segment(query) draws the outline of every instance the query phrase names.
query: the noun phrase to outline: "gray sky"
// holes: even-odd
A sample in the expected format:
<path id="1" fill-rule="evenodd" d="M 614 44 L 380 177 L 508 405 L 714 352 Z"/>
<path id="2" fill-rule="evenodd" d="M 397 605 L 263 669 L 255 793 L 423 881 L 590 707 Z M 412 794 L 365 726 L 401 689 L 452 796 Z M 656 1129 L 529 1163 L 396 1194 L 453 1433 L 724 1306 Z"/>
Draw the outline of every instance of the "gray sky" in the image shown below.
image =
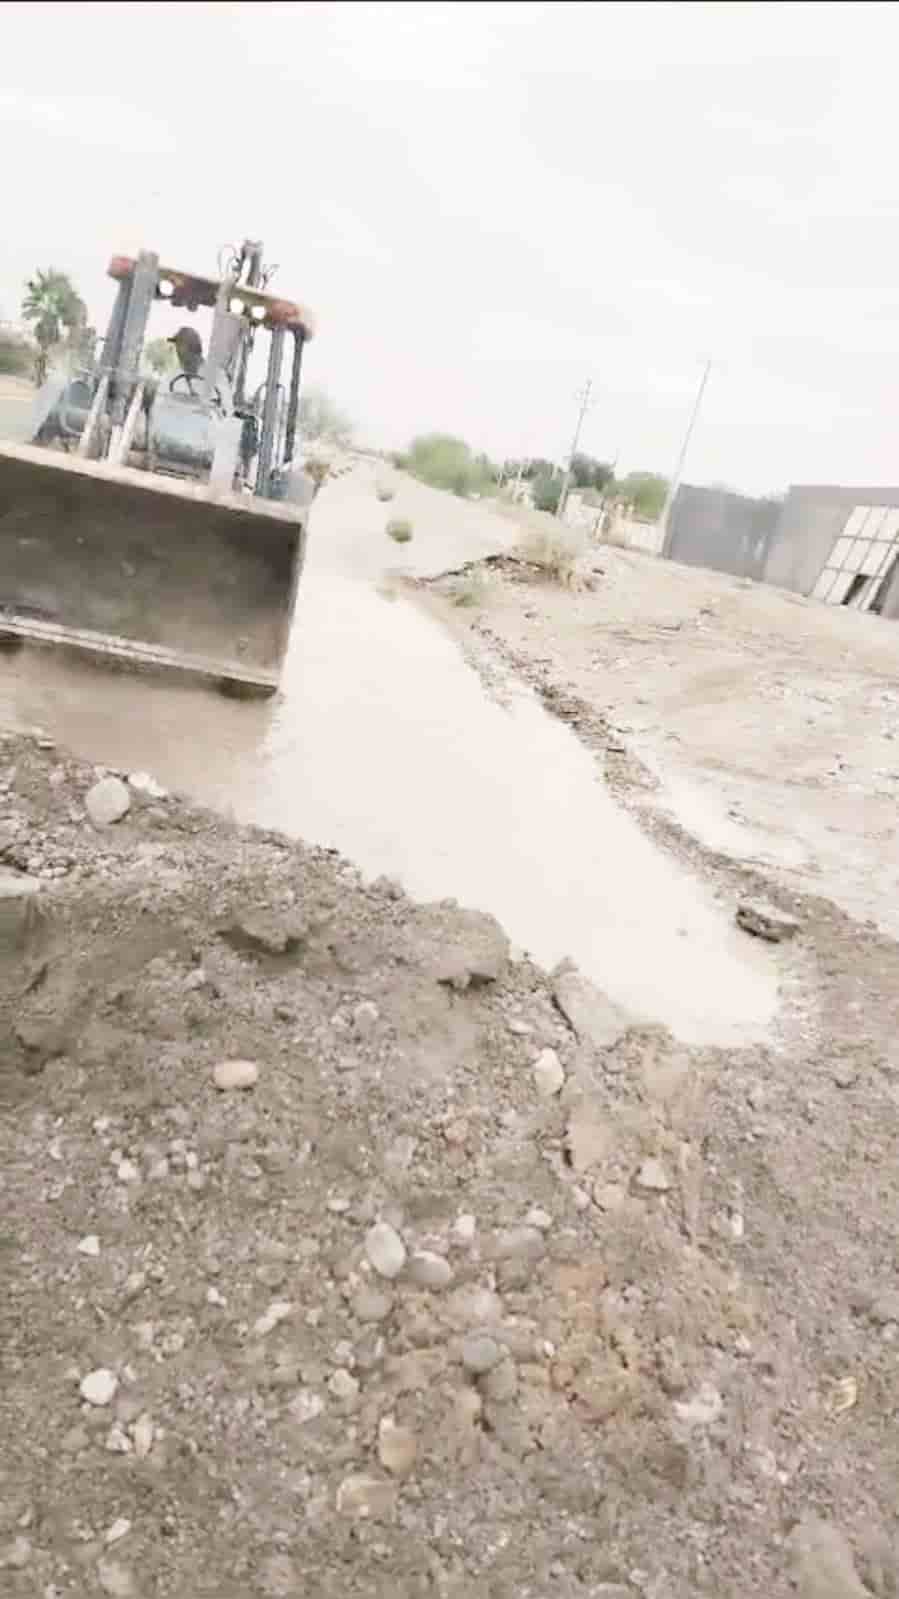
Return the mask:
<path id="1" fill-rule="evenodd" d="M 686 477 L 765 492 L 793 481 L 896 482 L 899 194 L 895 178 L 895 61 L 899 16 L 894 4 L 342 4 L 4 5 L 0 100 L 6 245 L 0 265 L 0 316 L 16 317 L 27 272 L 51 264 L 70 271 L 101 325 L 112 299 L 104 268 L 110 254 L 155 248 L 169 265 L 212 271 L 222 243 L 255 233 L 280 267 L 274 286 L 316 310 L 320 333 L 309 351 L 308 378 L 325 384 L 374 443 L 403 444 L 415 430 L 452 429 L 494 454 L 563 453 L 573 424 L 573 391 L 590 375 L 597 393 L 582 445 L 627 467 L 671 470 L 705 357 L 716 361 Z"/>

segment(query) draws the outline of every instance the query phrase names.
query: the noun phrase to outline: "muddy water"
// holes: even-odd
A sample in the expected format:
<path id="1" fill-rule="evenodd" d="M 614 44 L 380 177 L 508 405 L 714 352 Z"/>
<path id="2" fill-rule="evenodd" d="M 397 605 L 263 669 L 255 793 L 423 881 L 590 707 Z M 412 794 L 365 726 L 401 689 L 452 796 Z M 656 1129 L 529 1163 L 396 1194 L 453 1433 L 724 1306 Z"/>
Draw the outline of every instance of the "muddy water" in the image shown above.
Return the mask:
<path id="1" fill-rule="evenodd" d="M 105 674 L 42 654 L 0 662 L 0 722 L 40 726 L 77 754 L 120 769 L 148 769 L 163 783 L 235 816 L 340 849 L 368 875 L 396 875 L 415 898 L 451 897 L 494 913 L 515 942 L 547 965 L 569 955 L 615 998 L 645 1017 L 665 1022 L 686 1041 L 737 1043 L 761 1034 L 776 1010 L 775 958 L 732 928 L 730 916 L 684 869 L 657 850 L 605 793 L 594 758 L 522 688 L 501 704 L 490 698 L 444 628 L 379 582 L 398 551 L 383 538 L 384 507 L 350 481 L 322 497 L 316 528 L 316 552 L 304 581 L 281 698 L 265 707 L 228 702 L 201 690 Z M 427 513 L 436 530 L 433 545 L 417 539 L 400 558 L 420 570 L 464 561 L 470 548 L 508 540 L 508 524 L 419 489 L 405 491 L 403 508 Z"/>

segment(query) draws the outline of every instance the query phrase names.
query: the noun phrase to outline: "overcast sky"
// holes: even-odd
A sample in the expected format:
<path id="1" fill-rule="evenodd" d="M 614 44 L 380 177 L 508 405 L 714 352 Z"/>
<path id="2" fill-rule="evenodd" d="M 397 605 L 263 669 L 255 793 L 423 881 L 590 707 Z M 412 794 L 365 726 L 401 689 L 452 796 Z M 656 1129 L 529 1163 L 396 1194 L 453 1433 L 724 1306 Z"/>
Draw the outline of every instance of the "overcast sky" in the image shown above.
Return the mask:
<path id="1" fill-rule="evenodd" d="M 899 476 L 899 186 L 896 179 L 896 59 L 899 13 L 893 4 L 407 4 L 8 4 L 3 7 L 0 100 L 5 246 L 0 264 L 0 316 L 17 317 L 23 278 L 37 265 L 69 270 L 101 326 L 112 300 L 104 269 L 110 254 L 154 248 L 169 265 L 212 271 L 222 243 L 256 234 L 280 267 L 274 286 L 314 308 L 320 331 L 308 354 L 308 378 L 326 385 L 373 443 L 400 444 L 418 429 L 452 429 L 493 454 L 563 453 L 572 433 L 575 389 L 590 376 L 597 396 L 582 437 L 588 450 L 628 467 L 671 470 L 705 359 L 715 362 L 686 477 L 767 492 L 796 481 L 895 482 Z"/>

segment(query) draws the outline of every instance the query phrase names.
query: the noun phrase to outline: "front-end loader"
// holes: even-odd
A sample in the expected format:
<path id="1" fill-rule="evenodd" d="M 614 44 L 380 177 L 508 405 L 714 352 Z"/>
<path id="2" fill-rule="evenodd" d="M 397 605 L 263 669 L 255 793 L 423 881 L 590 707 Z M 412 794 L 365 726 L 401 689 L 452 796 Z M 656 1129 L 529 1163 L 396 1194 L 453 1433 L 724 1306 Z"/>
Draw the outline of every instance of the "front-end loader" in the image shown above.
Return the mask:
<path id="1" fill-rule="evenodd" d="M 267 695 L 277 689 L 305 553 L 308 515 L 315 488 L 297 454 L 299 388 L 304 347 L 314 331 L 311 316 L 303 307 L 269 293 L 260 244 L 247 240 L 215 279 L 167 268 L 154 253 L 113 258 L 108 271 L 118 286 L 111 322 L 92 371 L 50 378 L 37 394 L 30 443 L 0 443 L 0 646 L 30 643 L 70 648 L 135 667 L 198 673 L 227 690 Z M 178 370 L 161 378 L 148 377 L 143 361 L 150 312 L 159 301 L 191 313 L 208 306 L 213 314 L 206 360 L 197 331 L 188 324 L 171 338 Z M 269 338 L 265 378 L 251 393 L 248 373 L 257 339 Z M 287 352 L 291 357 L 287 385 L 281 382 Z"/>

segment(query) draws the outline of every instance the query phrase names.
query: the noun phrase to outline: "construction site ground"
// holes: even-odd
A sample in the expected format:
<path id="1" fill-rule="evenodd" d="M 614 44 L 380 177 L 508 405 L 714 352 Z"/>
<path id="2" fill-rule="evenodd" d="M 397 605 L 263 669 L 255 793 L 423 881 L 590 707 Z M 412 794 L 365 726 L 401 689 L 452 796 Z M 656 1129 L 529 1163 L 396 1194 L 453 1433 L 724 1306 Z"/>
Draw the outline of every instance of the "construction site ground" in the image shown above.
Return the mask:
<path id="1" fill-rule="evenodd" d="M 510 522 L 404 483 L 390 509 L 414 508 L 416 554 L 390 582 L 372 559 L 383 612 L 410 647 L 450 652 L 492 707 L 490 730 L 518 717 L 533 754 L 505 791 L 505 831 L 531 814 L 527 783 L 551 793 L 576 743 L 596 789 L 595 827 L 572 824 L 606 945 L 584 942 L 592 985 L 566 965 L 549 972 L 510 941 L 476 893 L 421 904 L 373 866 L 395 849 L 389 813 L 355 865 L 297 811 L 277 807 L 278 832 L 258 831 L 175 795 L 171 771 L 136 772 L 141 737 L 167 727 L 154 694 L 99 729 L 49 669 L 6 658 L 0 796 L 0 1274 L 0 1592 L 43 1599 L 233 1599 L 300 1594 L 322 1599 L 788 1599 L 896 1599 L 897 1483 L 899 964 L 895 899 L 899 633 L 888 623 L 597 545 L 574 593 L 508 553 Z M 670 994 L 677 941 L 657 938 L 683 888 L 682 988 L 703 991 L 717 1019 L 730 991 L 693 899 L 752 985 L 733 1041 L 709 1041 Z M 362 465 L 322 498 L 321 526 L 343 529 L 374 500 L 374 469 Z M 479 564 L 427 556 L 429 514 L 444 532 L 467 517 Z M 646 956 L 628 1008 L 608 898 L 626 941 L 638 906 Z M 510 907 L 546 906 L 560 841 L 550 837 Z M 313 563 L 308 596 L 328 595 L 334 627 L 355 613 L 349 587 L 319 580 Z M 734 925 L 739 905 L 762 898 L 769 906 L 771 944 Z M 382 795 L 374 747 L 355 766 L 357 808 Z M 425 738 L 412 653 L 406 737 L 434 762 Z M 610 803 L 650 848 L 629 882 L 616 855 L 632 848 Z M 457 723 L 435 698 L 432 719 L 463 746 L 476 689 Z M 377 632 L 369 632 L 355 679 L 378 676 Z M 541 702 L 561 742 L 523 714 L 516 695 Z M 417 861 L 401 874 L 407 889 L 437 880 Z M 48 707 L 39 730 L 26 731 L 31 692 Z M 668 866 L 655 908 L 640 879 Z M 184 789 L 210 798 L 188 754 Z"/>

